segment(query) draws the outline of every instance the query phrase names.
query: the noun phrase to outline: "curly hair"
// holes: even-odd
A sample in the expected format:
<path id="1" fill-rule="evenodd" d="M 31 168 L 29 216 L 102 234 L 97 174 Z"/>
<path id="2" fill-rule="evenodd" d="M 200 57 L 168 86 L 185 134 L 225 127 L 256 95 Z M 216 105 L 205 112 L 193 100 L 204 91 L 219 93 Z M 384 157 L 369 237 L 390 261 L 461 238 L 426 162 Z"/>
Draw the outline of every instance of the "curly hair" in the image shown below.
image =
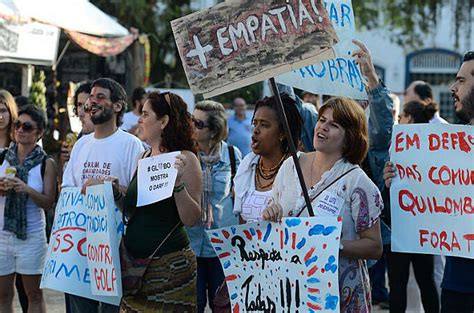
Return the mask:
<path id="1" fill-rule="evenodd" d="M 193 130 L 191 114 L 187 110 L 187 105 L 181 97 L 173 93 L 166 92 L 166 93 L 153 92 L 148 94 L 147 99 L 152 109 L 159 119 L 167 114 L 169 117 L 169 121 L 162 133 L 162 138 L 161 147 L 169 151 L 176 151 L 187 150 L 197 154 L 197 145 L 193 138 Z"/>
<path id="2" fill-rule="evenodd" d="M 282 94 L 281 98 L 283 105 L 285 114 L 287 118 L 291 134 L 291 135 L 296 148 L 300 140 L 303 121 L 294 101 L 290 96 L 286 94 Z M 278 123 L 280 132 L 284 135 L 284 139 L 281 142 L 280 148 L 283 153 L 289 153 L 290 151 L 289 143 L 283 127 L 283 122 L 279 117 L 277 105 L 278 105 L 277 100 L 275 96 L 266 97 L 256 103 L 255 108 L 252 119 L 252 123 L 258 109 L 265 106 L 270 108 L 276 112 L 278 117 Z"/>

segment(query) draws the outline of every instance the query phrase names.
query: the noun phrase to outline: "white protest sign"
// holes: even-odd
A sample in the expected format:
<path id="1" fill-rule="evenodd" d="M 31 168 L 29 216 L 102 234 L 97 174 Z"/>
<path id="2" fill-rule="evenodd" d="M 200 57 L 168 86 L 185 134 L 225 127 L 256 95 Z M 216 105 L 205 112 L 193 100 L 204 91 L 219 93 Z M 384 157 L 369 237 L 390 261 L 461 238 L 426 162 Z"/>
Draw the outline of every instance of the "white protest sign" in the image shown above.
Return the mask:
<path id="1" fill-rule="evenodd" d="M 391 191 L 392 251 L 456 256 L 474 259 L 474 127 L 457 125 L 441 124 L 394 125 L 391 152 L 391 160 L 395 164 L 397 176 L 392 180 Z"/>
<path id="2" fill-rule="evenodd" d="M 206 231 L 223 267 L 228 288 L 232 312 L 248 312 L 253 311 L 276 312 L 313 312 L 317 311 L 332 312 L 339 312 L 340 301 L 338 279 L 339 245 L 342 223 L 342 219 L 338 217 L 319 217 L 315 218 L 284 218 L 282 223 L 274 223 L 263 221 Z"/>
<path id="3" fill-rule="evenodd" d="M 87 259 L 88 247 L 86 232 L 91 219 L 87 214 L 86 205 L 86 196 L 81 194 L 81 187 L 62 188 L 55 211 L 55 217 L 52 229 L 46 258 L 41 281 L 40 288 L 47 288 L 91 299 L 116 305 L 120 303 L 120 296 L 108 296 L 94 295 L 92 292 L 91 281 L 91 272 L 89 268 Z M 108 225 L 109 230 L 123 231 L 123 226 L 117 225 L 114 221 L 113 225 Z M 116 215 L 120 213 L 113 208 Z"/>
<path id="4" fill-rule="evenodd" d="M 115 218 L 115 208 L 111 183 L 107 182 L 102 185 L 98 185 L 87 188 L 86 203 L 87 214 L 89 219 L 86 230 L 87 242 L 87 258 L 92 280 L 91 286 L 93 294 L 97 295 L 114 296 L 122 297 L 122 293 L 120 261 L 117 232 Z"/>
<path id="5" fill-rule="evenodd" d="M 321 0 L 236 0 L 220 3 L 211 8 L 182 17 L 171 22 L 176 43 L 189 85 L 194 94 L 201 94 L 207 98 L 249 85 L 334 56 L 333 45 L 338 41 L 336 33 Z"/>
<path id="6" fill-rule="evenodd" d="M 164 199 L 171 197 L 176 179 L 177 175 L 177 171 L 174 166 L 176 160 L 176 156 L 180 154 L 180 151 L 177 151 L 138 160 L 138 170 L 137 175 L 138 185 L 137 206 L 142 206 L 157 202 Z"/>
<path id="7" fill-rule="evenodd" d="M 286 74 L 276 77 L 276 81 L 282 84 L 298 88 L 317 94 L 321 94 L 346 96 L 356 99 L 367 99 L 363 77 L 355 61 L 351 56 L 352 52 L 358 49 L 351 41 L 356 37 L 355 23 L 353 9 L 350 0 L 331 0 L 325 2 L 326 8 L 340 41 L 334 46 L 335 53 L 335 57 L 310 65 L 294 70 Z"/>

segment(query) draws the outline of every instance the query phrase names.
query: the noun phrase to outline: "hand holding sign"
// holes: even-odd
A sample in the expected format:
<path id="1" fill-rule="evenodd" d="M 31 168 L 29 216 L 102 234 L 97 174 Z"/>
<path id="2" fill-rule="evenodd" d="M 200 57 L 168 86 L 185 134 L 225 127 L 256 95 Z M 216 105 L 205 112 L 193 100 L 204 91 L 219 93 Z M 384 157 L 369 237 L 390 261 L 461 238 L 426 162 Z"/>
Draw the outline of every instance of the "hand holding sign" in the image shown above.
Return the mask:
<path id="1" fill-rule="evenodd" d="M 146 158 L 139 160 L 138 165 L 137 180 L 138 178 L 138 189 L 137 206 L 142 206 L 157 202 L 170 197 L 172 194 L 174 185 L 177 180 L 178 172 L 181 178 L 186 161 L 186 157 L 178 151 L 176 152 L 168 153 Z"/>

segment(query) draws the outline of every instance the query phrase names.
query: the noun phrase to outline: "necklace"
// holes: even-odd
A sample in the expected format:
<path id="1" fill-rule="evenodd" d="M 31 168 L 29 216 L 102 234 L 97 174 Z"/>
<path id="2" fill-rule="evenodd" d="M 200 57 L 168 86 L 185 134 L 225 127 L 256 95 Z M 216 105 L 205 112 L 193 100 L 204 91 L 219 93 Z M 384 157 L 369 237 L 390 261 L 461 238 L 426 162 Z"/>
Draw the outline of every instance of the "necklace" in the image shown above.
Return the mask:
<path id="1" fill-rule="evenodd" d="M 271 186 L 272 186 L 273 183 L 277 173 L 283 162 L 286 158 L 286 154 L 284 154 L 281 159 L 276 166 L 268 169 L 264 167 L 261 158 L 261 156 L 257 164 L 257 168 L 255 178 L 255 182 L 258 188 L 261 189 L 265 189 Z M 265 180 L 271 180 L 266 184 L 262 183 L 263 178 Z"/>

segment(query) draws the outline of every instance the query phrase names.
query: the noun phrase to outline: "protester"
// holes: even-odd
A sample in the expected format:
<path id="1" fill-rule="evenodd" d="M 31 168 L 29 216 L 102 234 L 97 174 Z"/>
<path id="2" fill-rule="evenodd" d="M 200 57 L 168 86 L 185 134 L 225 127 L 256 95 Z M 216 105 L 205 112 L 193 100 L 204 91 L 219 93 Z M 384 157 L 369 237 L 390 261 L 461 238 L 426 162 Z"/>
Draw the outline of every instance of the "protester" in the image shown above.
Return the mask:
<path id="1" fill-rule="evenodd" d="M 137 132 L 138 120 L 141 115 L 141 113 L 147 94 L 143 87 L 138 87 L 134 89 L 132 96 L 132 101 L 133 109 L 130 111 L 124 114 L 123 120 L 123 124 L 121 126 L 122 129 L 130 133 L 137 135 L 136 130 Z"/>
<path id="2" fill-rule="evenodd" d="M 189 245 L 189 240 L 183 225 L 192 226 L 199 222 L 202 186 L 201 172 L 196 154 L 196 146 L 193 137 L 192 119 L 188 112 L 186 103 L 177 94 L 152 92 L 147 98 L 139 122 L 141 138 L 152 148 L 144 153 L 143 157 L 155 156 L 174 151 L 182 151 L 176 158 L 175 166 L 178 172 L 172 197 L 147 205 L 137 207 L 137 195 L 138 181 L 136 173 L 133 177 L 122 204 L 124 213 L 128 218 L 127 229 L 124 239 L 125 247 L 134 258 L 148 258 L 160 246 L 143 277 L 141 287 L 136 295 L 123 297 L 121 305 L 121 312 L 141 312 L 145 311 L 174 312 L 196 312 L 196 258 Z M 114 194 L 118 191 L 115 187 Z"/>
<path id="3" fill-rule="evenodd" d="M 228 126 L 229 128 L 227 142 L 232 145 L 237 147 L 241 152 L 243 156 L 247 155 L 251 150 L 250 146 L 251 144 L 252 127 L 251 126 L 251 117 L 247 113 L 247 106 L 246 102 L 243 98 L 237 97 L 239 98 L 235 98 L 233 102 L 234 114 L 228 118 Z"/>
<path id="4" fill-rule="evenodd" d="M 316 152 L 301 154 L 299 158 L 305 183 L 315 211 L 315 216 L 332 215 L 343 217 L 339 264 L 340 312 L 371 312 L 370 289 L 366 259 L 378 259 L 382 253 L 382 245 L 379 222 L 379 217 L 383 206 L 379 190 L 359 166 L 367 154 L 368 146 L 368 136 L 367 123 L 363 109 L 354 101 L 340 96 L 329 100 L 320 109 L 318 122 L 315 129 L 314 144 Z M 273 184 L 272 197 L 272 204 L 263 211 L 264 220 L 280 221 L 283 216 L 309 216 L 292 158 L 284 162 Z M 342 205 L 339 212 L 333 213 L 316 208 L 321 196 L 317 196 L 321 191 Z"/>
<path id="5" fill-rule="evenodd" d="M 434 256 L 426 254 L 388 252 L 388 269 L 390 293 L 390 312 L 405 312 L 407 305 L 407 287 L 410 271 L 410 264 L 412 265 L 415 277 L 420 291 L 423 308 L 426 313 L 438 313 L 440 309 L 439 297 L 434 277 Z M 420 101 L 414 100 L 404 104 L 403 109 L 399 116 L 399 124 L 429 123 L 436 111 L 436 107 L 433 103 L 429 104 L 425 104 Z"/>
<path id="6" fill-rule="evenodd" d="M 465 258 L 447 256 L 443 278 L 441 300 L 441 313 L 472 313 L 474 310 L 474 260 Z M 469 51 L 464 56 L 462 65 L 457 74 L 455 82 L 451 86 L 451 90 L 454 102 L 455 113 L 459 119 L 466 122 L 470 125 L 474 125 L 474 51 Z M 391 180 L 395 175 L 395 168 L 392 162 L 387 162 L 384 172 L 385 183 L 389 188 L 391 184 Z"/>
<path id="7" fill-rule="evenodd" d="M 235 179 L 235 196 L 234 213 L 239 213 L 243 222 L 262 220 L 262 213 L 271 198 L 271 189 L 275 178 L 282 164 L 290 155 L 290 151 L 288 139 L 283 128 L 283 123 L 278 114 L 276 96 L 267 97 L 257 102 L 253 116 L 252 121 L 254 127 L 252 135 L 252 150 L 242 161 L 237 171 Z M 285 113 L 287 117 L 291 135 L 296 146 L 298 144 L 301 132 L 302 121 L 295 104 L 295 101 L 286 94 L 281 96 Z M 257 203 L 253 203 L 256 196 L 267 200 Z"/>
<path id="8" fill-rule="evenodd" d="M 432 119 L 428 122 L 433 123 L 449 123 L 439 115 L 439 104 L 434 103 L 433 92 L 431 86 L 427 82 L 421 81 L 413 81 L 405 91 L 404 96 L 404 103 L 417 100 L 435 107 L 436 111 Z"/>
<path id="9" fill-rule="evenodd" d="M 320 102 L 320 98 L 319 94 L 315 94 L 310 92 L 304 91 L 302 94 L 302 98 L 303 102 L 312 104 L 315 108 L 317 110 L 319 110 L 320 105 L 321 106 Z"/>
<path id="10" fill-rule="evenodd" d="M 205 230 L 218 228 L 238 224 L 239 218 L 233 213 L 232 186 L 232 181 L 241 160 L 241 154 L 237 147 L 232 147 L 223 141 L 227 136 L 227 123 L 225 115 L 225 110 L 222 104 L 209 100 L 205 100 L 196 104 L 193 114 L 194 133 L 199 149 L 198 155 L 203 175 L 203 193 L 201 199 L 201 224 L 187 229 L 192 248 L 197 258 L 197 304 L 198 312 L 204 312 L 208 298 L 210 307 L 213 311 L 213 301 L 217 288 L 223 283 L 224 273 L 219 260 L 214 251 Z"/>
<path id="11" fill-rule="evenodd" d="M 56 167 L 54 163 L 37 143 L 43 134 L 46 125 L 44 113 L 33 105 L 28 105 L 21 109 L 14 124 L 14 135 L 15 141 L 9 147 L 1 153 L 2 158 L 0 172 L 12 175 L 0 177 L 0 199 L 2 203 L 0 211 L 0 240 L 2 244 L 0 248 L 0 298 L 0 312 L 12 312 L 13 286 L 16 273 L 20 274 L 28 300 L 28 312 L 45 312 L 46 310 L 42 291 L 39 287 L 47 250 L 46 235 L 46 219 L 44 210 L 49 210 L 53 209 L 56 193 Z M 12 108 L 12 115 L 16 114 Z"/>
<path id="12" fill-rule="evenodd" d="M 370 279 L 372 290 L 372 304 L 379 304 L 381 308 L 388 308 L 389 300 L 389 293 L 386 287 L 386 254 L 390 249 L 390 239 L 391 235 L 389 227 L 389 219 L 390 213 L 388 209 L 389 201 L 389 192 L 384 188 L 383 177 L 383 170 L 384 164 L 389 158 L 389 150 L 391 142 L 392 127 L 394 122 L 393 113 L 393 102 L 390 96 L 389 91 L 377 74 L 372 61 L 372 57 L 369 48 L 362 42 L 354 39 L 353 42 L 359 48 L 352 53 L 356 62 L 359 66 L 363 75 L 366 80 L 365 87 L 367 93 L 368 99 L 367 107 L 364 106 L 368 120 L 369 148 L 367 156 L 362 162 L 361 167 L 367 175 L 377 186 L 382 195 L 385 209 L 381 216 L 380 223 L 384 252 L 383 256 L 377 261 L 370 260 L 368 263 Z"/>
<path id="13" fill-rule="evenodd" d="M 143 146 L 138 138 L 119 129 L 127 105 L 125 89 L 115 81 L 108 78 L 99 78 L 92 83 L 90 96 L 85 105 L 84 110 L 89 115 L 94 127 L 94 133 L 81 137 L 72 149 L 70 158 L 63 175 L 62 187 L 81 187 L 85 188 L 90 185 L 101 183 L 107 178 L 113 176 L 118 178 L 122 190 L 126 189 L 131 179 L 136 166 L 139 155 L 144 151 Z M 101 312 L 118 312 L 120 307 L 71 294 L 70 296 L 71 312 L 77 313 L 88 312 L 98 312 L 100 306 Z M 88 262 L 85 258 L 76 262 Z M 108 170 L 103 170 L 104 164 Z"/>

